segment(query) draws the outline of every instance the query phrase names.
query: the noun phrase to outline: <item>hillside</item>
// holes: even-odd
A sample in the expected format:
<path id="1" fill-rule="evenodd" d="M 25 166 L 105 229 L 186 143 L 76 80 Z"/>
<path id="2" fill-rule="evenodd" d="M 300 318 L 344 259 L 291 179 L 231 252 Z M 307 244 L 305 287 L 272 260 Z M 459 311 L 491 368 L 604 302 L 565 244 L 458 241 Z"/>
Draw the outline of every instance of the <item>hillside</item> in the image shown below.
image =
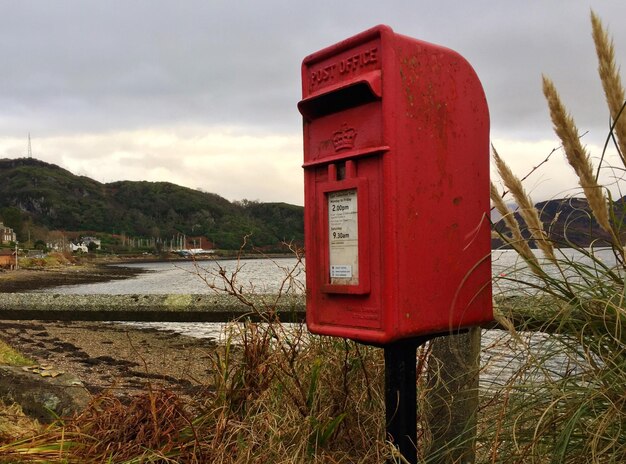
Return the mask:
<path id="1" fill-rule="evenodd" d="M 549 236 L 556 246 L 565 247 L 573 245 L 588 246 L 593 242 L 595 246 L 608 246 L 608 234 L 602 229 L 594 219 L 586 199 L 580 198 L 567 198 L 540 202 L 535 205 L 540 213 L 540 217 Z M 613 203 L 612 213 L 615 223 L 622 223 L 626 218 L 626 200 L 623 198 Z M 519 214 L 515 212 L 515 217 L 520 224 L 523 236 L 527 238 L 531 236 L 523 220 Z M 495 223 L 494 230 L 509 233 L 503 220 L 501 219 Z M 498 239 L 492 239 L 492 249 L 503 247 L 503 242 Z M 626 230 L 622 234 L 622 240 L 626 239 Z"/>
<path id="2" fill-rule="evenodd" d="M 30 158 L 0 159 L 0 217 L 18 233 L 18 240 L 24 240 L 24 222 L 50 230 L 90 231 L 141 237 L 158 237 L 165 238 L 180 234 L 191 236 L 204 236 L 219 248 L 238 249 L 245 235 L 250 235 L 250 244 L 260 247 L 272 247 L 283 241 L 303 242 L 303 208 L 283 203 L 231 202 L 215 194 L 202 192 L 165 182 L 125 181 L 101 183 L 87 177 L 75 175 L 59 166 Z"/>
<path id="3" fill-rule="evenodd" d="M 0 219 L 15 229 L 20 241 L 25 241 L 29 230 L 91 231 L 95 233 L 122 234 L 127 236 L 168 239 L 180 234 L 205 237 L 217 247 L 224 249 L 239 249 L 244 236 L 249 235 L 249 244 L 258 247 L 273 247 L 284 241 L 303 242 L 303 207 L 281 203 L 263 203 L 252 201 L 231 202 L 216 194 L 203 192 L 165 182 L 125 181 L 102 183 L 84 176 L 78 176 L 53 164 L 30 158 L 0 159 Z M 595 239 L 598 246 L 606 244 L 607 235 L 594 220 L 586 201 L 580 197 L 539 202 L 536 206 L 551 238 L 558 247 L 572 244 L 587 246 Z M 613 216 L 617 222 L 626 218 L 626 200 L 622 198 L 613 204 Z M 519 214 L 514 213 L 526 237 L 530 236 Z M 504 221 L 500 219 L 494 225 L 496 231 L 506 231 Z M 492 249 L 504 246 L 500 239 L 492 239 Z"/>

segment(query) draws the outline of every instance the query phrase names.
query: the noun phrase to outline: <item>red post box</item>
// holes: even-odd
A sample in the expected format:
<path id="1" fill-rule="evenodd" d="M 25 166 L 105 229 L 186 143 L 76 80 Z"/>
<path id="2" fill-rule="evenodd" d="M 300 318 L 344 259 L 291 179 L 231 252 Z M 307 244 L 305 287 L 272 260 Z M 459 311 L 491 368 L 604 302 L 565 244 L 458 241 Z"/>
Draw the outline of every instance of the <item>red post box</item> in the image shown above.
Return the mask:
<path id="1" fill-rule="evenodd" d="M 449 49 L 397 34 L 386 26 L 378 26 L 304 58 L 302 66 L 303 99 L 297 104 L 304 121 L 305 234 L 307 277 L 307 325 L 313 333 L 345 337 L 372 344 L 384 344 L 406 338 L 451 332 L 492 319 L 489 208 L 489 117 L 485 96 L 476 74 L 465 59 Z"/>

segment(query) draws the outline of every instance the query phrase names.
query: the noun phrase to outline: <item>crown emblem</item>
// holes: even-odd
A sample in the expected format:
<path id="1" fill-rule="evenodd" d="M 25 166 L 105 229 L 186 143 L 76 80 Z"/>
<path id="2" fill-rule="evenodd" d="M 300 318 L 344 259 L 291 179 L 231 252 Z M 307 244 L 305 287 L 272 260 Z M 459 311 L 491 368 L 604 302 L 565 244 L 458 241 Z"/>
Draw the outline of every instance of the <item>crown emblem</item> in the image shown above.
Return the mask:
<path id="1" fill-rule="evenodd" d="M 348 128 L 347 124 L 343 124 L 342 129 L 334 132 L 332 139 L 335 151 L 338 151 L 348 149 L 353 149 L 355 140 L 357 134 L 356 130 L 352 128 Z"/>

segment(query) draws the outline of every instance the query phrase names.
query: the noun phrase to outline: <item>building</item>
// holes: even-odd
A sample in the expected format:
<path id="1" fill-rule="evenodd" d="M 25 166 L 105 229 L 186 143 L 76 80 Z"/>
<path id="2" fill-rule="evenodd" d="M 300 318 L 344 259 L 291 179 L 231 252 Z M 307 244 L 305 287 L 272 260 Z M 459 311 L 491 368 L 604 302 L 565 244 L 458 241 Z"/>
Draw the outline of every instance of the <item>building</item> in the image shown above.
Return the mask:
<path id="1" fill-rule="evenodd" d="M 11 242 L 16 242 L 16 235 L 12 229 L 8 227 L 4 226 L 4 225 L 1 221 L 0 224 L 0 244 L 7 244 Z"/>
<path id="2" fill-rule="evenodd" d="M 0 269 L 12 269 L 10 270 L 16 269 L 17 265 L 17 254 L 15 250 L 9 249 L 0 249 Z"/>
<path id="3" fill-rule="evenodd" d="M 76 243 L 70 242 L 69 247 L 70 245 L 70 250 L 73 252 L 82 252 L 87 253 L 89 250 L 87 245 L 86 245 L 82 242 L 78 242 Z"/>
<path id="4" fill-rule="evenodd" d="M 95 237 L 82 237 L 81 242 L 83 244 L 89 248 L 92 243 L 95 245 L 95 249 L 100 251 L 101 247 L 101 240 Z"/>
<path id="5" fill-rule="evenodd" d="M 71 241 L 69 244 L 69 247 L 72 252 L 89 252 L 91 248 L 97 250 L 101 250 L 101 240 L 97 238 L 93 237 L 81 237 L 80 239 Z"/>

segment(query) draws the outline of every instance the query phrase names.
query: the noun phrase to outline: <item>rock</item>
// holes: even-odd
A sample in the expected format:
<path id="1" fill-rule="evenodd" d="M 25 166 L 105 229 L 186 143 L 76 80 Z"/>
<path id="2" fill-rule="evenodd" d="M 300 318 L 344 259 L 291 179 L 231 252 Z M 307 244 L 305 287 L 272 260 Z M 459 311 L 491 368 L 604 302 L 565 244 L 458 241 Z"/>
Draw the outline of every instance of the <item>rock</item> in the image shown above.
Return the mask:
<path id="1" fill-rule="evenodd" d="M 248 316 L 254 319 L 255 314 L 251 310 L 250 306 L 234 296 L 225 294 L 124 294 L 120 295 L 98 294 L 91 295 L 39 293 L 3 293 L 0 302 L 0 320 L 104 321 L 145 321 L 168 322 L 225 322 Z M 304 321 L 305 311 L 304 295 L 283 296 L 277 300 L 276 295 L 267 294 L 245 295 L 245 299 L 252 302 L 260 312 L 276 312 L 284 322 Z"/>
<path id="2" fill-rule="evenodd" d="M 17 367 L 0 365 L 0 397 L 7 403 L 13 402 L 20 405 L 24 413 L 44 423 L 52 422 L 56 417 L 66 417 L 85 408 L 91 399 L 91 396 L 79 379 L 69 374 L 55 371 L 49 366 L 39 366 Z"/>

